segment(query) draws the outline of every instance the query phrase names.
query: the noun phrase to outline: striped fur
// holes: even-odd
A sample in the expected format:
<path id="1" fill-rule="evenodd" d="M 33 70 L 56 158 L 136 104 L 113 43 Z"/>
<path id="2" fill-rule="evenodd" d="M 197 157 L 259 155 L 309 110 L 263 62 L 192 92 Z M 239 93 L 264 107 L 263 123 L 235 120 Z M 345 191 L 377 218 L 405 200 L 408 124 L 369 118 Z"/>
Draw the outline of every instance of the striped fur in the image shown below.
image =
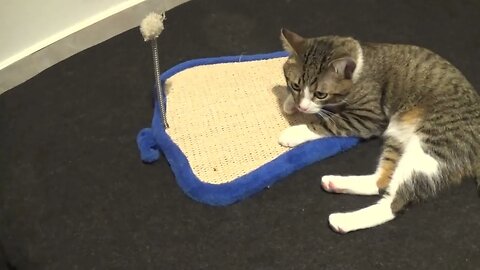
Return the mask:
<path id="1" fill-rule="evenodd" d="M 320 115 L 319 121 L 303 127 L 293 127 L 295 134 L 287 129 L 281 135 L 281 144 L 292 147 L 306 141 L 327 136 L 358 136 L 366 139 L 383 135 L 384 145 L 376 173 L 368 176 L 323 176 L 322 185 L 325 191 L 360 194 L 378 194 L 375 189 L 383 193 L 383 197 L 376 205 L 348 213 L 335 213 L 330 216 L 330 224 L 335 231 L 344 232 L 376 226 L 392 219 L 409 203 L 435 195 L 441 190 L 468 177 L 475 177 L 480 188 L 480 97 L 460 71 L 440 56 L 426 49 L 410 45 L 362 43 L 352 38 L 333 36 L 305 38 L 287 30 L 282 30 L 281 38 L 285 49 L 291 53 L 284 66 L 284 73 L 290 93 L 289 114 L 295 109 L 305 113 L 315 113 Z"/>

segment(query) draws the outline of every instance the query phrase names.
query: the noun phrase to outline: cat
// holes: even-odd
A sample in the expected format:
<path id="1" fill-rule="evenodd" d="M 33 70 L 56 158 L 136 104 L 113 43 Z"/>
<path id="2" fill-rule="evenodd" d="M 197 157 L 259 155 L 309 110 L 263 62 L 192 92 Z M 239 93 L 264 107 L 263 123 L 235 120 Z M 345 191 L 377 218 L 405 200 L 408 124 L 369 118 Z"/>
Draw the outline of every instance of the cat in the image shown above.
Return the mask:
<path id="1" fill-rule="evenodd" d="M 413 45 L 381 44 L 361 42 L 351 37 L 329 36 L 307 38 L 283 28 L 280 37 L 284 48 L 289 54 L 283 68 L 289 94 L 283 104 L 283 110 L 287 115 L 297 112 L 320 115 L 318 122 L 289 127 L 280 133 L 279 143 L 286 147 L 294 147 L 305 142 L 329 136 L 354 136 L 366 139 L 382 136 L 384 141 L 383 150 L 375 174 L 360 176 L 348 176 L 326 175 L 321 178 L 322 188 L 328 192 L 364 195 L 382 195 L 381 199 L 375 204 L 357 211 L 329 214 L 329 225 L 335 232 L 344 233 L 373 227 L 392 220 L 411 202 L 427 199 L 447 187 L 461 182 L 463 178 L 472 177 L 477 178 L 477 188 L 480 192 L 480 97 L 461 72 L 450 63 L 430 50 Z"/>

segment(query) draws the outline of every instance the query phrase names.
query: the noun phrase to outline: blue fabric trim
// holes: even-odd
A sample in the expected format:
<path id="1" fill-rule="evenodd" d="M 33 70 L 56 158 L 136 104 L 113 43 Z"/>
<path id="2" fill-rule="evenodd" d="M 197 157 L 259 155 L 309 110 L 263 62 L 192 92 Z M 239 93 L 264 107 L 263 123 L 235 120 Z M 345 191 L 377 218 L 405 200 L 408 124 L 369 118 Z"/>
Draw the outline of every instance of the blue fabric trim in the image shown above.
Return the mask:
<path id="1" fill-rule="evenodd" d="M 142 129 L 137 137 L 137 141 L 143 162 L 150 163 L 157 159 L 158 150 L 162 151 L 170 165 L 178 184 L 185 193 L 194 200 L 211 205 L 222 206 L 231 204 L 239 201 L 270 186 L 277 181 L 298 170 L 317 161 L 324 159 L 351 148 L 359 143 L 359 138 L 349 137 L 335 137 L 322 139 L 305 143 L 281 155 L 272 161 L 241 177 L 227 183 L 218 185 L 202 182 L 193 172 L 185 155 L 165 131 L 158 105 L 156 101 L 151 129 Z M 253 61 L 288 56 L 285 51 L 265 54 L 232 56 L 191 60 L 177 65 L 163 73 L 161 78 L 163 84 L 168 78 L 181 71 L 195 66 L 219 63 Z M 156 145 L 151 142 L 154 137 Z"/>

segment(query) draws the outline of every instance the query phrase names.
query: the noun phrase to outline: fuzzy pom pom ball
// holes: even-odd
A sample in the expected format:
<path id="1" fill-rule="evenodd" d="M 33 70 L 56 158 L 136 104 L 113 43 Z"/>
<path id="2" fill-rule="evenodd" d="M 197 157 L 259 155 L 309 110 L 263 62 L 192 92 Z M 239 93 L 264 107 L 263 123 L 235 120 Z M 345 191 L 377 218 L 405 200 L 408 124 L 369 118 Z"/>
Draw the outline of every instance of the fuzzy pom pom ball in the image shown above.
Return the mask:
<path id="1" fill-rule="evenodd" d="M 161 33 L 164 29 L 163 21 L 165 20 L 165 13 L 159 14 L 153 12 L 149 14 L 142 20 L 142 21 L 140 25 L 140 30 L 145 41 L 148 41 L 157 38 Z"/>

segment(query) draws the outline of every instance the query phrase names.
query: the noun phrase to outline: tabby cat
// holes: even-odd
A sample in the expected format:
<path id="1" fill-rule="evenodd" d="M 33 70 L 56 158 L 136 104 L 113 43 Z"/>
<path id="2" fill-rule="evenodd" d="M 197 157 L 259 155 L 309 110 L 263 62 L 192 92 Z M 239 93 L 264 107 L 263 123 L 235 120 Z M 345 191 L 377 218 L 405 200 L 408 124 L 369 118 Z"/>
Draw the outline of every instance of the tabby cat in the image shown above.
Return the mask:
<path id="1" fill-rule="evenodd" d="M 318 122 L 289 127 L 280 134 L 279 143 L 287 147 L 294 147 L 307 141 L 329 136 L 356 136 L 366 139 L 382 135 L 384 139 L 383 149 L 376 172 L 372 175 L 356 176 L 325 175 L 321 180 L 323 189 L 328 192 L 368 195 L 382 194 L 382 198 L 375 204 L 357 211 L 331 214 L 328 222 L 334 231 L 344 233 L 376 226 L 392 220 L 407 204 L 433 196 L 446 187 L 460 183 L 464 178 L 473 177 L 477 179 L 477 188 L 480 187 L 480 97 L 460 71 L 446 60 L 429 50 L 415 46 L 403 45 L 364 43 L 349 37 L 329 36 L 314 38 L 306 38 L 283 28 L 280 36 L 284 47 L 290 54 L 283 67 L 289 94 L 283 105 L 284 112 L 288 114 L 299 112 L 320 115 Z"/>

